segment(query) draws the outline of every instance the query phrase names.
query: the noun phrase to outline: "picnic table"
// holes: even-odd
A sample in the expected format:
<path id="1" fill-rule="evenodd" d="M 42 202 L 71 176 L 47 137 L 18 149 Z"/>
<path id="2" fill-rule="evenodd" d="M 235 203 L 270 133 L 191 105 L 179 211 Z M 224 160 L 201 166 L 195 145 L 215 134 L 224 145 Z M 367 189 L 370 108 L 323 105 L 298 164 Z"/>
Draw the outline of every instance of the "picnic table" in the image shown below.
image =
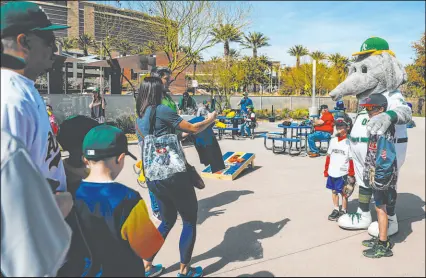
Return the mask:
<path id="1" fill-rule="evenodd" d="M 278 127 L 283 129 L 283 132 L 272 132 L 263 134 L 260 136 L 264 137 L 264 145 L 266 149 L 271 150 L 275 153 L 285 153 L 288 149 L 288 154 L 292 155 L 300 155 L 302 151 L 302 138 L 304 138 L 305 142 L 304 148 L 306 152 L 307 146 L 307 136 L 312 132 L 312 126 L 303 126 L 295 124 L 287 125 L 279 124 Z M 267 147 L 267 140 L 272 140 L 272 147 Z M 282 146 L 277 146 L 276 141 L 282 142 Z M 292 152 L 294 144 L 295 146 L 296 152 Z M 287 131 L 290 130 L 290 132 Z"/>
<path id="2" fill-rule="evenodd" d="M 215 128 L 213 129 L 218 130 L 219 139 L 220 139 L 224 136 L 226 131 L 231 131 L 232 139 L 234 139 L 237 134 L 239 130 L 239 124 L 242 123 L 243 117 L 239 116 L 236 116 L 232 118 L 229 118 L 225 116 L 218 116 L 217 119 L 222 122 L 228 125 L 226 128 Z M 229 125 L 232 125 L 232 127 L 230 126 Z"/>

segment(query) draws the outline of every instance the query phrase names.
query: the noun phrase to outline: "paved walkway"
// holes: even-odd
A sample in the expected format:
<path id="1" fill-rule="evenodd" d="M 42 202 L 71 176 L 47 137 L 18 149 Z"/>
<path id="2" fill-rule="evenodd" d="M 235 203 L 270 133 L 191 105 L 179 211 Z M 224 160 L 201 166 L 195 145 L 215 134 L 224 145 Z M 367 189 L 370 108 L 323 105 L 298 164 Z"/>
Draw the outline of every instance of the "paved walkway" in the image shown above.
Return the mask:
<path id="1" fill-rule="evenodd" d="M 364 249 L 360 241 L 369 238 L 367 231 L 346 231 L 339 228 L 335 222 L 328 221 L 327 217 L 333 208 L 330 193 L 325 187 L 325 178 L 323 178 L 324 158 L 292 157 L 285 155 L 275 155 L 263 147 L 263 139 L 230 140 L 226 139 L 220 141 L 222 152 L 231 151 L 252 152 L 256 154 L 255 169 L 232 182 L 209 179 L 205 179 L 206 189 L 197 191 L 199 202 L 199 220 L 198 233 L 192 264 L 204 267 L 206 276 L 274 277 L 279 276 L 425 276 L 425 118 L 416 118 L 417 128 L 409 129 L 409 139 L 407 159 L 401 171 L 398 191 L 397 210 L 400 232 L 392 238 L 396 243 L 393 257 L 376 260 L 366 258 L 361 254 Z M 164 276 L 177 276 L 179 256 L 178 245 L 182 224 L 178 221 L 155 261 L 164 265 L 166 269 Z M 127 164 L 117 180 L 138 188 L 129 158 Z M 200 170 L 203 168 L 199 163 L 195 148 L 186 148 L 187 159 Z M 258 131 L 274 130 L 277 124 L 262 123 Z M 358 195 L 356 190 L 350 201 L 350 211 L 356 208 Z M 141 196 L 149 202 L 147 190 L 140 188 Z M 138 146 L 131 146 L 133 153 L 138 153 Z"/>

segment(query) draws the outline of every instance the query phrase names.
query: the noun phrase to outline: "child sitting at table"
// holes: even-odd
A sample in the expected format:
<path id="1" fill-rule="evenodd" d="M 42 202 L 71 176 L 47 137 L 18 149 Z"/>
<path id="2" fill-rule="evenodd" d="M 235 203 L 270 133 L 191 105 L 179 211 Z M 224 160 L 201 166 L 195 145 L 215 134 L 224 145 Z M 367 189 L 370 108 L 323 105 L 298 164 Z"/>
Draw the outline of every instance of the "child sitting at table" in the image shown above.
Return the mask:
<path id="1" fill-rule="evenodd" d="M 354 166 L 351 155 L 349 142 L 346 136 L 350 133 L 352 122 L 348 115 L 346 115 L 342 118 L 338 118 L 335 123 L 337 131 L 336 137 L 331 139 L 326 159 L 324 174 L 327 179 L 326 188 L 332 190 L 332 197 L 334 208 L 332 212 L 327 218 L 331 221 L 337 221 L 340 216 L 346 213 L 349 194 L 347 194 L 345 188 L 348 183 L 352 188 L 353 192 L 353 184 L 355 183 L 354 172 Z M 342 209 L 339 208 L 339 194 L 342 195 Z"/>
<path id="2" fill-rule="evenodd" d="M 251 136 L 251 130 L 252 126 L 255 122 L 256 118 L 256 116 L 253 110 L 254 110 L 254 108 L 251 104 L 246 107 L 248 112 L 243 114 L 244 122 L 241 126 L 240 132 L 241 134 L 241 136 L 246 136 L 245 135 L 247 132 L 247 136 Z"/>

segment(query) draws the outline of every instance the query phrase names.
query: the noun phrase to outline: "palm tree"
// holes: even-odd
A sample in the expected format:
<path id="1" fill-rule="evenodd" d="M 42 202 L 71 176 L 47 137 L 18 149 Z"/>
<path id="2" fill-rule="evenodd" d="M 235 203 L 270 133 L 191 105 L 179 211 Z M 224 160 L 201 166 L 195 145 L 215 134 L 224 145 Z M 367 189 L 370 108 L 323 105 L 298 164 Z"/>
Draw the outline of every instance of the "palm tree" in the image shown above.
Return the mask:
<path id="1" fill-rule="evenodd" d="M 230 49 L 229 52 L 229 56 L 230 60 L 236 60 L 240 58 L 240 52 L 238 50 L 234 49 Z"/>
<path id="2" fill-rule="evenodd" d="M 134 48 L 134 44 L 132 43 L 127 39 L 115 39 L 112 43 L 113 49 L 119 52 L 121 56 L 125 57 L 127 54 L 131 53 Z M 123 70 L 125 69 L 121 69 L 121 74 L 120 83 L 122 86 L 124 77 Z"/>
<path id="3" fill-rule="evenodd" d="M 349 61 L 349 59 L 339 53 L 333 53 L 335 54 L 330 54 L 328 57 L 328 59 L 334 67 L 341 71 L 344 71 L 345 67 L 348 65 Z"/>
<path id="4" fill-rule="evenodd" d="M 85 56 L 89 56 L 89 48 L 95 46 L 96 44 L 95 39 L 89 34 L 85 33 L 81 35 L 80 34 L 78 41 L 79 48 L 83 50 L 84 57 Z M 85 65 L 83 64 L 82 74 L 81 93 L 82 93 L 84 88 L 85 72 Z"/>
<path id="5" fill-rule="evenodd" d="M 230 47 L 230 43 L 233 42 L 240 42 L 241 40 L 241 36 L 242 34 L 239 28 L 232 24 L 219 24 L 219 26 L 213 28 L 210 34 L 213 38 L 212 38 L 211 42 L 216 44 L 221 43 L 225 44 L 224 45 L 224 56 L 227 57 L 229 56 Z"/>
<path id="6" fill-rule="evenodd" d="M 127 39 L 116 39 L 113 43 L 113 49 L 117 51 L 124 57 L 131 52 L 134 48 L 134 44 L 132 43 Z"/>
<path id="7" fill-rule="evenodd" d="M 77 40 L 76 38 L 72 38 L 64 37 L 59 40 L 59 41 L 62 46 L 62 48 L 66 51 L 67 51 L 76 47 L 77 45 Z"/>
<path id="8" fill-rule="evenodd" d="M 327 59 L 327 55 L 324 52 L 320 51 L 314 51 L 309 54 L 312 59 L 318 61 L 316 62 L 321 62 L 323 60 Z"/>
<path id="9" fill-rule="evenodd" d="M 193 52 L 190 47 L 184 46 L 182 46 L 181 49 L 182 52 L 186 54 L 187 57 L 185 58 L 193 64 L 193 75 L 192 79 L 195 80 L 197 65 L 201 64 L 203 62 L 203 58 L 201 54 L 198 52 Z"/>
<path id="10" fill-rule="evenodd" d="M 246 48 L 252 49 L 253 51 L 253 57 L 257 59 L 257 53 L 258 49 L 262 47 L 269 46 L 269 38 L 264 35 L 263 33 L 257 32 L 249 32 L 248 36 L 244 35 L 243 34 L 244 39 L 242 43 L 241 44 Z"/>
<path id="11" fill-rule="evenodd" d="M 305 56 L 309 54 L 309 52 L 307 48 L 301 45 L 296 45 L 292 47 L 288 50 L 288 53 L 292 56 L 296 57 L 296 67 L 299 68 L 300 64 L 300 57 Z"/>

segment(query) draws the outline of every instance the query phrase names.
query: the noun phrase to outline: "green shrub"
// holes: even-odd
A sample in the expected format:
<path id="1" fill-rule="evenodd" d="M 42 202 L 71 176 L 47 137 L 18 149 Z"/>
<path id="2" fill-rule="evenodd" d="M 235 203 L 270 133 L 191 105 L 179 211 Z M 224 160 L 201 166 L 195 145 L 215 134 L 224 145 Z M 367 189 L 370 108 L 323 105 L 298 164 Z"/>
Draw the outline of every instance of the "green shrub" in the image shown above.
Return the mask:
<path id="1" fill-rule="evenodd" d="M 256 110 L 255 112 L 257 120 L 258 119 L 266 119 L 270 116 L 270 112 L 269 114 L 268 109 L 264 109 L 260 110 Z"/>
<path id="2" fill-rule="evenodd" d="M 304 119 L 308 117 L 309 117 L 309 110 L 307 109 L 297 109 L 295 110 L 290 112 L 289 115 L 291 118 L 296 119 Z"/>
<path id="3" fill-rule="evenodd" d="M 125 132 L 123 133 L 130 134 L 135 134 L 135 128 L 136 116 L 132 114 L 123 114 L 116 118 L 113 125 L 119 128 Z"/>

